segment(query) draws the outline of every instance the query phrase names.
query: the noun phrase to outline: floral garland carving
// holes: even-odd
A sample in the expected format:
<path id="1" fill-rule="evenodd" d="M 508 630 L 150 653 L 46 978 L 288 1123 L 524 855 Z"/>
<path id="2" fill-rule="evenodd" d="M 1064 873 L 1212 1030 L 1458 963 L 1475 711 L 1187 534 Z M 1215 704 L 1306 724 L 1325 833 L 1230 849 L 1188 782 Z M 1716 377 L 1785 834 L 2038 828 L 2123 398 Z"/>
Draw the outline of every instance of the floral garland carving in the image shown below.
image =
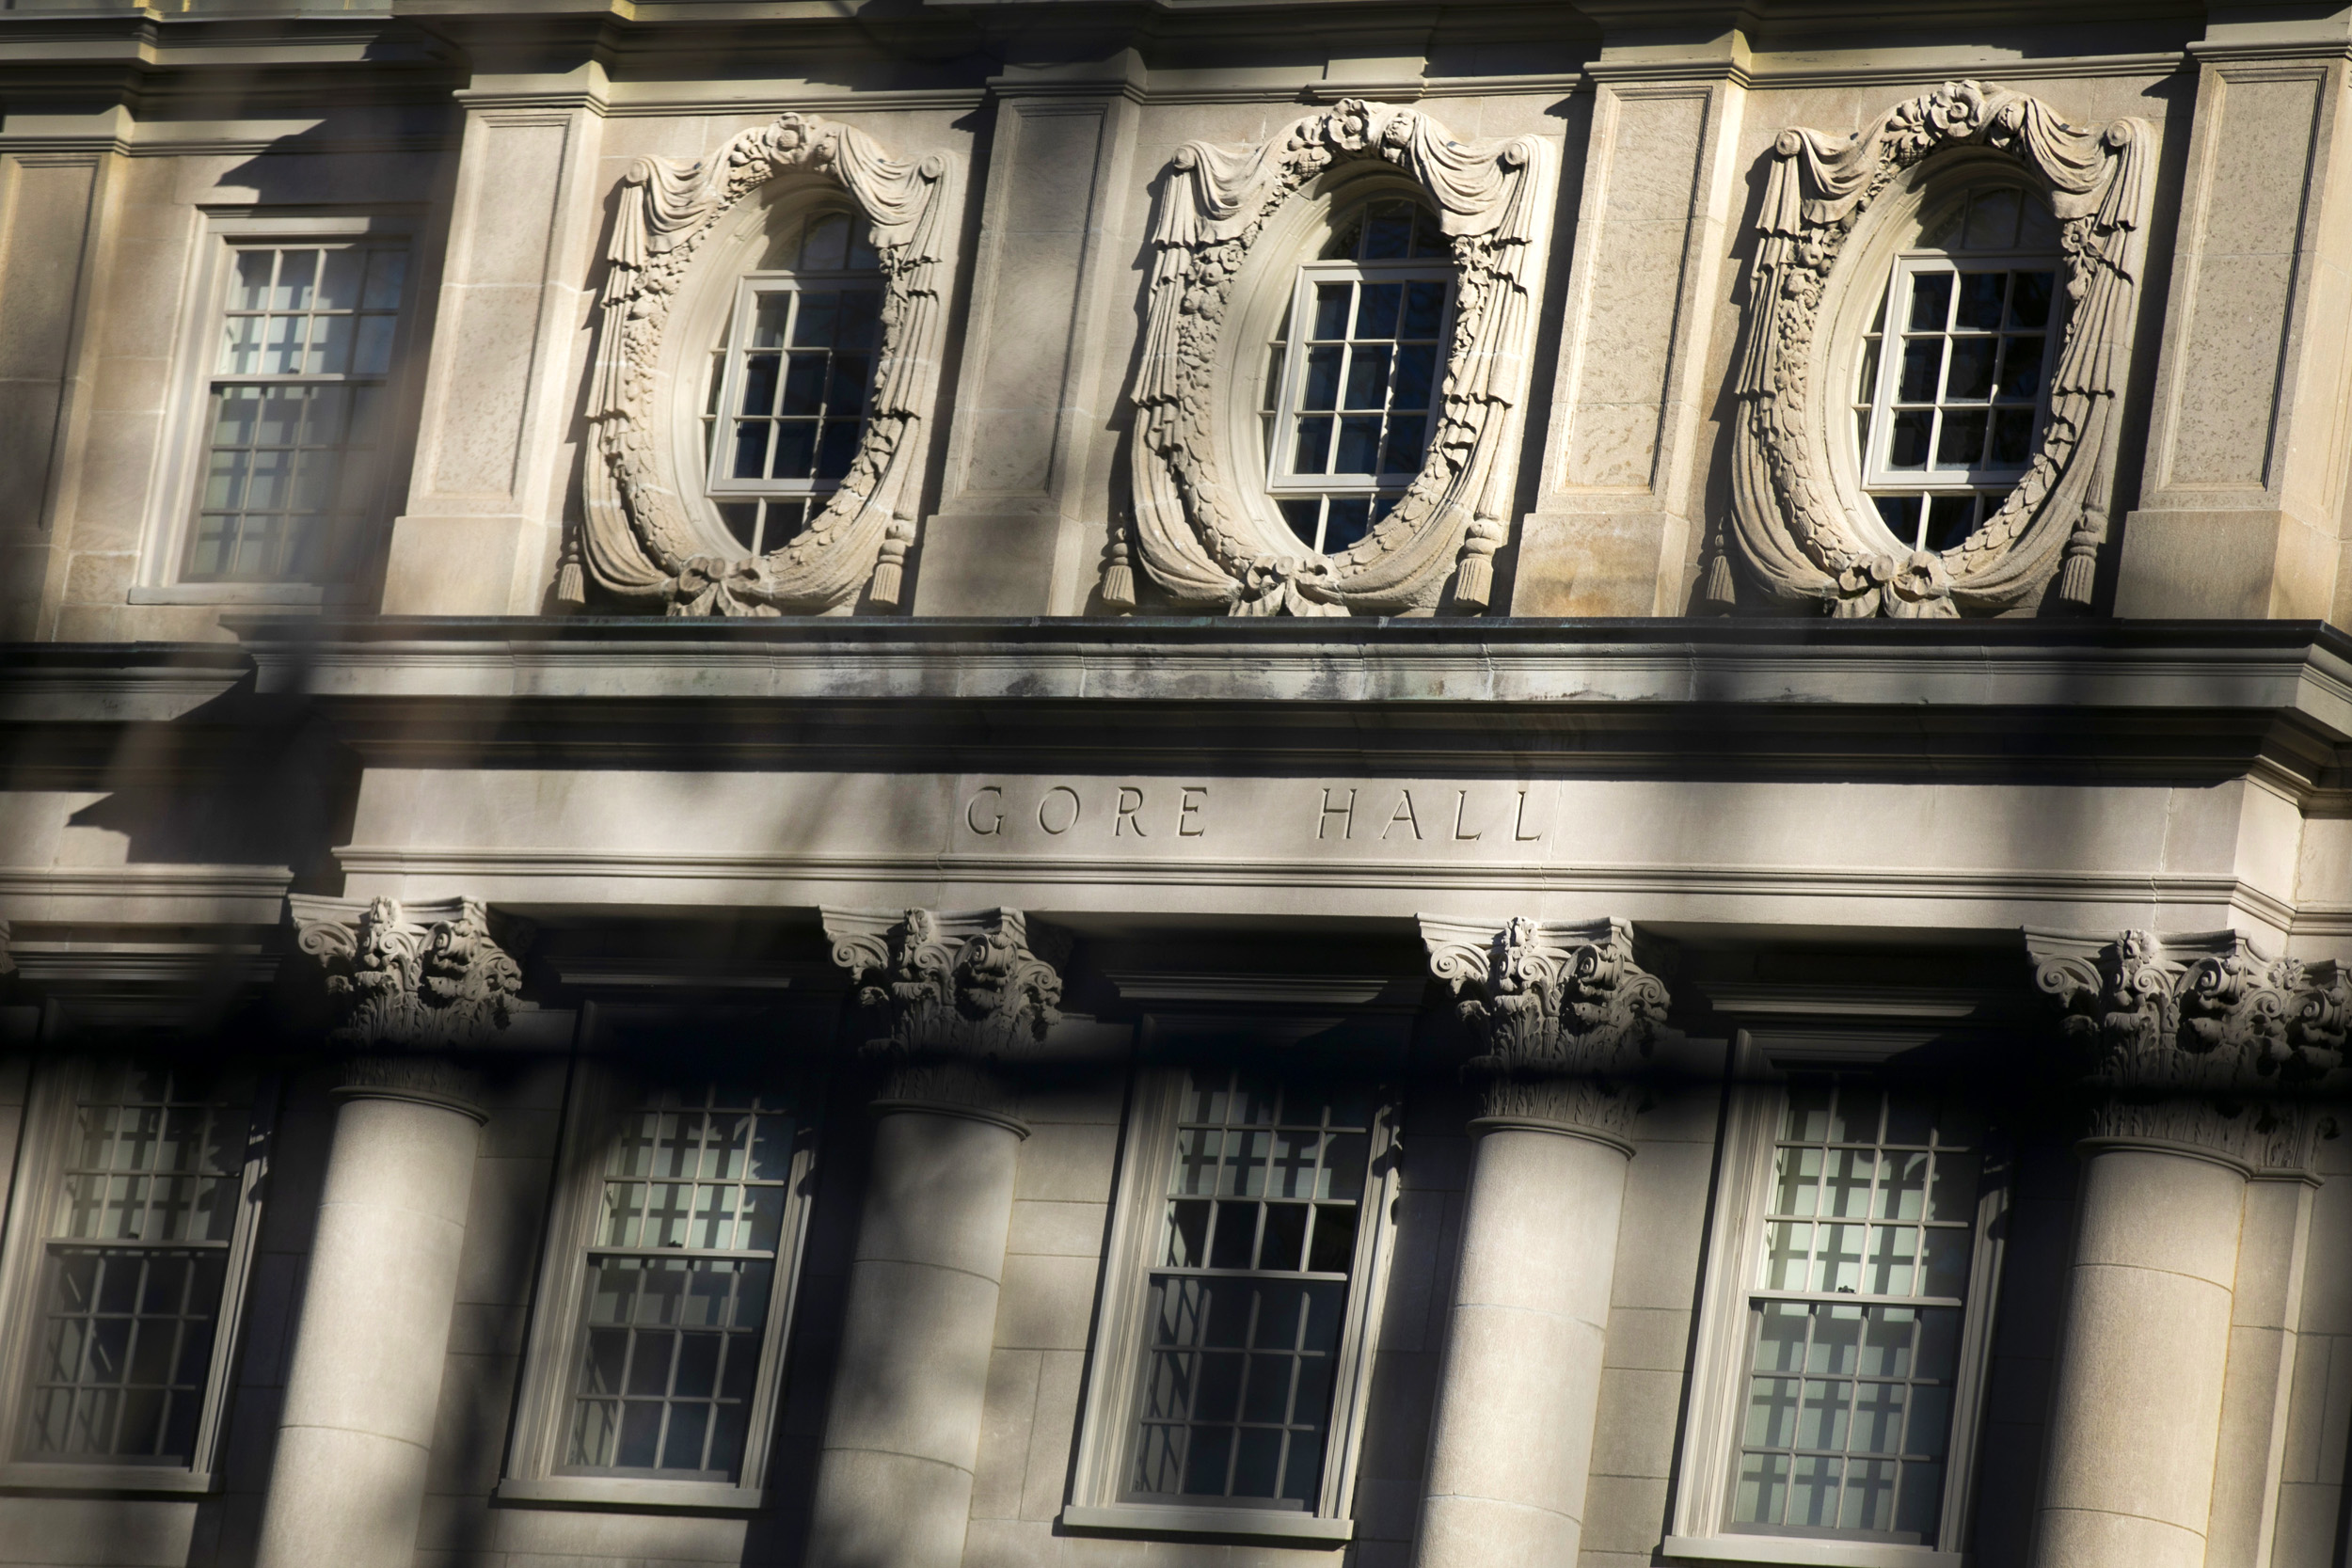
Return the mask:
<path id="1" fill-rule="evenodd" d="M 1145 347 L 1135 388 L 1133 552 L 1154 581 L 1182 605 L 1221 606 L 1234 615 L 1391 613 L 1435 609 L 1451 580 L 1457 606 L 1483 609 L 1491 594 L 1491 557 L 1508 535 L 1515 416 L 1524 401 L 1553 164 L 1552 149 L 1534 135 L 1463 145 L 1420 110 L 1345 99 L 1262 145 L 1232 147 L 1196 141 L 1179 148 L 1156 210 Z M 1422 469 L 1394 508 L 1362 541 L 1338 555 L 1270 546 L 1265 526 L 1248 517 L 1216 452 L 1220 341 L 1236 279 L 1269 218 L 1313 180 L 1346 160 L 1380 161 L 1409 173 L 1434 200 L 1456 260 L 1456 312 L 1437 435 Z M 1121 609 L 1134 606 L 1127 541 L 1119 542 L 1105 573 L 1104 599 Z"/>
<path id="2" fill-rule="evenodd" d="M 1847 138 L 1793 127 L 1778 136 L 1749 276 L 1751 310 L 1735 388 L 1743 406 L 1736 427 L 1733 511 L 1724 542 L 1746 578 L 1775 599 L 1820 602 L 1837 616 L 1947 617 L 1996 611 L 2035 601 L 2062 564 L 2060 600 L 2087 607 L 2105 531 L 2116 428 L 2152 188 L 2153 131 L 2145 120 L 2122 118 L 2087 130 L 2067 125 L 2041 100 L 1963 80 L 1895 107 L 1878 126 Z M 2060 225 L 2069 304 L 2040 451 L 1997 513 L 1949 550 L 1890 555 L 1842 507 L 1832 473 L 1826 407 L 1816 389 L 1818 313 L 1856 222 L 1902 172 L 1941 151 L 1968 146 L 2009 153 L 2047 188 Z M 1710 562 L 1701 598 L 1727 609 L 1735 595 L 1729 562 L 1720 550 Z"/>
<path id="3" fill-rule="evenodd" d="M 876 605 L 896 605 L 914 529 L 922 457 L 919 433 L 934 401 L 959 166 L 945 153 L 894 161 L 867 135 L 844 125 L 787 112 L 769 125 L 737 135 L 707 161 L 641 157 L 623 182 L 601 301 L 597 356 L 588 417 L 596 432 L 583 459 L 585 518 L 564 564 L 558 598 L 575 606 L 584 601 L 580 556 L 599 585 L 624 599 L 662 604 L 669 615 L 754 615 L 822 611 L 853 603 L 863 590 Z M 804 531 L 764 557 L 714 556 L 685 511 L 653 394 L 663 333 L 694 256 L 722 217 L 771 179 L 795 170 L 824 176 L 847 192 L 870 222 L 883 277 L 882 340 L 867 420 L 849 475 Z"/>

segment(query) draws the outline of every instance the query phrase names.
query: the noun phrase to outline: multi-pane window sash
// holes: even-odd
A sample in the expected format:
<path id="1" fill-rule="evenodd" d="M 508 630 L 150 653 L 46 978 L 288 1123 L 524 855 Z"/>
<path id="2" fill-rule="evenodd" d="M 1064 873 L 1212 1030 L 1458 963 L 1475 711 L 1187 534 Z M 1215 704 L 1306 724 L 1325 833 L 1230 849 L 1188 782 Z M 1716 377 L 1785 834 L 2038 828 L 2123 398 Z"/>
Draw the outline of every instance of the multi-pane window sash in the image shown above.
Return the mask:
<path id="1" fill-rule="evenodd" d="M 1888 528 L 1906 547 L 1941 551 L 1956 546 L 1995 512 L 2030 465 L 2044 422 L 2064 305 L 2054 220 L 2042 199 L 2011 187 L 1978 191 L 1927 250 L 1900 257 L 1863 346 L 1855 399 L 1856 429 L 1864 452 L 1866 488 Z"/>
<path id="2" fill-rule="evenodd" d="M 1983 1164 L 1981 1128 L 1963 1107 L 1851 1077 L 1793 1080 L 1778 1129 L 1756 1278 L 1748 1305 L 1746 1391 L 1728 1523 L 1736 1530 L 1933 1544 L 1940 1518 Z"/>
<path id="3" fill-rule="evenodd" d="M 40 1263 L 39 1306 L 17 1455 L 23 1460 L 186 1466 L 193 1461 L 218 1345 L 224 1293 L 244 1196 L 252 1119 L 252 1084 L 242 1079 L 211 1079 L 191 1070 L 116 1064 L 92 1069 L 75 1099 Z"/>
<path id="4" fill-rule="evenodd" d="M 238 247 L 232 252 L 221 325 L 214 349 L 200 492 L 179 575 L 188 582 L 324 582 L 346 576 L 380 500 L 389 380 L 406 280 L 407 248 L 402 244 L 351 244 Z"/>
<path id="5" fill-rule="evenodd" d="M 1220 1068 L 1192 1071 L 1184 1092 L 1158 1243 L 1149 1279 L 1143 1371 L 1128 1497 L 1137 1501 L 1187 1501 L 1313 1511 L 1320 1497 L 1339 1359 L 1354 1270 L 1363 1249 L 1374 1104 L 1361 1092 L 1268 1080 Z"/>
<path id="6" fill-rule="evenodd" d="M 844 213 L 821 213 L 806 220 L 789 270 L 751 275 L 740 284 L 727 343 L 715 358 L 704 417 L 709 491 L 730 533 L 753 555 L 775 551 L 807 525 L 850 471 L 868 410 L 881 342 L 882 289 L 879 261 L 864 220 Z"/>
<path id="7" fill-rule="evenodd" d="M 789 1104 L 773 1096 L 708 1085 L 684 1094 L 662 1092 L 613 1117 L 585 1273 L 565 1450 L 558 1473 L 729 1481 L 739 1474 L 784 1242 L 797 1130 Z"/>
<path id="8" fill-rule="evenodd" d="M 1454 274 L 1450 247 L 1428 211 L 1407 199 L 1375 202 L 1343 226 L 1322 260 L 1300 267 L 1288 312 L 1268 353 L 1262 423 L 1268 451 L 1268 486 L 1288 528 L 1309 548 L 1335 554 L 1356 544 L 1391 510 L 1423 466 L 1441 400 L 1446 344 L 1452 329 Z"/>

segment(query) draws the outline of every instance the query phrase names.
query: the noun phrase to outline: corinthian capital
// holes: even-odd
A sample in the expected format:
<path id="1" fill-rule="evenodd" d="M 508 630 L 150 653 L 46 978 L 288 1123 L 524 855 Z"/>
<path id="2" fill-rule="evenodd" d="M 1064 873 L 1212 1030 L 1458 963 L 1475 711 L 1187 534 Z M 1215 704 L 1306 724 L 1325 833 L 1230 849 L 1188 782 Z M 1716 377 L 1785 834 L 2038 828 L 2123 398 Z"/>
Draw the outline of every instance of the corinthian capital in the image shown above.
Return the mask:
<path id="1" fill-rule="evenodd" d="M 1421 917 L 1434 975 L 1461 996 L 1458 1013 L 1480 1048 L 1463 1072 L 1483 1085 L 1485 1115 L 1566 1122 L 1624 1138 L 1629 1135 L 1638 1094 L 1629 1081 L 1650 1054 L 1670 1002 L 1664 984 L 1635 962 L 1630 926 L 1625 922 L 1548 923 L 1517 917 L 1498 927 Z"/>
<path id="2" fill-rule="evenodd" d="M 2296 1164 L 2305 1159 L 2310 1136 L 2321 1124 L 2309 1103 L 2346 1088 L 2345 1043 L 2352 1022 L 2352 977 L 2339 961 L 2268 958 L 2251 940 L 2234 931 L 2163 934 L 2126 929 L 2110 941 L 2028 930 L 2038 986 L 2060 1008 L 2062 1031 L 2080 1052 L 2085 1079 L 2099 1095 L 2093 1119 L 2094 1135 L 2197 1145 L 2253 1164 Z"/>
<path id="3" fill-rule="evenodd" d="M 1033 935 L 1023 911 L 1009 910 L 960 912 L 911 910 L 897 915 L 825 908 L 820 911 L 835 962 L 850 971 L 861 1004 L 875 1012 L 887 1032 L 868 1041 L 866 1050 L 891 1069 L 883 1098 L 942 1101 L 1003 1110 L 1012 1098 L 996 1070 L 1033 1050 L 1060 1019 L 1061 975 L 1070 944 L 1066 934 L 1042 927 Z"/>
<path id="4" fill-rule="evenodd" d="M 289 899 L 300 950 L 321 963 L 335 1021 L 329 1041 L 348 1046 L 413 1049 L 471 1045 L 485 1040 L 506 1026 L 517 1006 L 521 974 L 516 961 L 493 936 L 485 906 L 465 898 L 405 906 L 384 896 L 366 903 L 297 896 Z"/>

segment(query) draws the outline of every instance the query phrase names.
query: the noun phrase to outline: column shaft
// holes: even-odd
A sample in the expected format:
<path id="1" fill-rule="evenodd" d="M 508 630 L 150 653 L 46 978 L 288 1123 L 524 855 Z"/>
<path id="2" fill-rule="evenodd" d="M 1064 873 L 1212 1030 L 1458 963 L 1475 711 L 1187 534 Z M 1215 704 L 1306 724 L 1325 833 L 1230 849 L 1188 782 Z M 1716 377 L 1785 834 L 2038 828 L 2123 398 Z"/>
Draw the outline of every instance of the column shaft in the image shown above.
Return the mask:
<path id="1" fill-rule="evenodd" d="M 338 1113 L 262 1528 L 257 1568 L 409 1568 L 419 1528 L 477 1148 L 478 1119 L 448 1104 L 369 1095 L 347 1098 Z"/>
<path id="2" fill-rule="evenodd" d="M 819 1462 L 807 1560 L 813 1568 L 956 1568 L 962 1555 L 1013 1195 L 1016 1149 L 1024 1131 L 1008 1118 L 928 1105 L 883 1113 L 875 1126 L 873 1161 L 850 1280 L 846 1319 Z"/>
<path id="3" fill-rule="evenodd" d="M 1579 1551 L 1628 1159 L 1622 1144 L 1535 1123 L 1490 1124 L 1476 1144 L 1416 1552 L 1416 1568 L 1484 1568 L 1490 1564 L 1570 1565 Z"/>
<path id="4" fill-rule="evenodd" d="M 2202 1568 L 2230 1346 L 2233 1284 L 2246 1185 L 2244 1174 L 2222 1163 L 2151 1148 L 2108 1146 L 2090 1154 L 2084 1179 L 2032 1568 Z"/>

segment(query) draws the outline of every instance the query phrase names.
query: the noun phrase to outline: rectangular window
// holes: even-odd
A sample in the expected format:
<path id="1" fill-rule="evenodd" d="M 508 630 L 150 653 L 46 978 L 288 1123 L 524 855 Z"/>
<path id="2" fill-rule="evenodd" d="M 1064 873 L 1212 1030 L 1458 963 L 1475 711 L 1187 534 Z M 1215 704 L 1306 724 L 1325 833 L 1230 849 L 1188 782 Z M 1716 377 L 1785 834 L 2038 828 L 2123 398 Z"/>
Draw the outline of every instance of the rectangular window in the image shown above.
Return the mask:
<path id="1" fill-rule="evenodd" d="M 30 1324 L 25 1357 L 13 1367 L 11 1477 L 49 1483 L 203 1489 L 208 1483 L 251 1236 L 261 1157 L 253 1079 L 180 1065 L 70 1063 L 48 1074 L 28 1122 L 26 1181 L 12 1206 L 4 1292 L 14 1321 Z"/>
<path id="2" fill-rule="evenodd" d="M 1221 1067 L 1156 1075 L 1130 1130 L 1133 1185 L 1121 1196 L 1107 1286 L 1117 1306 L 1101 1342 L 1076 1498 L 1065 1521 L 1079 1527 L 1176 1529 L 1290 1538 L 1346 1539 L 1343 1507 L 1379 1267 L 1387 1260 L 1384 1152 L 1393 1119 L 1367 1085 L 1270 1077 Z"/>
<path id="3" fill-rule="evenodd" d="M 180 564 L 179 580 L 188 583 L 322 583 L 348 577 L 381 509 L 389 379 L 407 282 L 408 250 L 405 242 L 355 241 L 232 245 L 216 333 L 209 346 L 210 380 L 195 513 Z"/>
<path id="4" fill-rule="evenodd" d="M 1745 1091 L 1727 1132 L 1726 1179 L 1704 1312 L 1683 1487 L 1669 1557 L 1803 1563 L 1805 1540 L 1879 1544 L 1886 1563 L 1957 1564 L 1975 1412 L 1981 1394 L 1989 1311 L 1999 1259 L 1992 1223 L 2006 1196 L 1980 1117 L 1961 1099 L 1864 1073 L 1792 1070 L 1781 1086 Z"/>
<path id="5" fill-rule="evenodd" d="M 501 1495 L 544 1500 L 741 1507 L 757 1506 L 805 1209 L 810 1129 L 797 1096 L 762 1087 L 711 1084 L 629 1090 L 601 1071 L 586 1070 L 573 1096 L 565 1168 L 580 1172 L 558 1199 L 511 1472 Z"/>

